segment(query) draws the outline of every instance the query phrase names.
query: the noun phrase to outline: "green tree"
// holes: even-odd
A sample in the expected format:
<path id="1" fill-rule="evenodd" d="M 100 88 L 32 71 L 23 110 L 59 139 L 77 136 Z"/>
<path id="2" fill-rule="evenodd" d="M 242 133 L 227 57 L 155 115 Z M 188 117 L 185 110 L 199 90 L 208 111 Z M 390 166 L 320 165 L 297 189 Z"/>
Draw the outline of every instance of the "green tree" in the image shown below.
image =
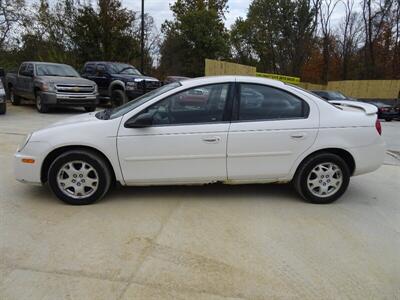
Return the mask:
<path id="1" fill-rule="evenodd" d="M 257 64 L 260 70 L 268 72 L 296 75 L 300 75 L 302 67 L 306 62 L 309 56 L 311 46 L 313 42 L 313 34 L 315 30 L 315 10 L 310 0 L 297 0 L 293 1 L 289 0 L 254 0 L 250 5 L 246 20 L 238 19 L 233 26 L 231 32 L 231 38 L 235 59 L 243 62 L 247 61 L 251 63 L 255 59 L 259 60 Z"/>
<path id="2" fill-rule="evenodd" d="M 24 12 L 25 4 L 25 0 L 0 0 L 0 49 L 4 48 L 6 42 L 12 33 L 16 26 L 21 24 L 25 18 L 25 10 Z"/>
<path id="3" fill-rule="evenodd" d="M 256 56 L 252 47 L 251 39 L 252 35 L 252 29 L 250 23 L 240 17 L 235 22 L 232 26 L 230 32 L 230 38 L 231 46 L 232 50 L 233 60 L 237 63 L 248 65 L 256 65 L 257 61 Z"/>
<path id="4" fill-rule="evenodd" d="M 174 20 L 165 22 L 162 26 L 162 32 L 165 37 L 160 49 L 161 59 L 161 68 L 164 73 L 193 76 L 200 76 L 204 74 L 204 62 L 206 58 L 215 59 L 223 59 L 229 57 L 229 36 L 224 24 L 224 16 L 227 9 L 227 0 L 178 0 L 171 6 L 174 16 Z"/>
<path id="5" fill-rule="evenodd" d="M 135 21 L 135 15 L 132 11 L 122 8 L 120 0 L 98 0 L 98 4 L 95 8 L 91 6 L 83 6 L 78 8 L 71 32 L 71 37 L 75 51 L 79 58 L 81 63 L 88 60 L 109 60 L 129 62 L 140 55 L 140 46 L 137 38 L 134 33 L 133 25 Z"/>

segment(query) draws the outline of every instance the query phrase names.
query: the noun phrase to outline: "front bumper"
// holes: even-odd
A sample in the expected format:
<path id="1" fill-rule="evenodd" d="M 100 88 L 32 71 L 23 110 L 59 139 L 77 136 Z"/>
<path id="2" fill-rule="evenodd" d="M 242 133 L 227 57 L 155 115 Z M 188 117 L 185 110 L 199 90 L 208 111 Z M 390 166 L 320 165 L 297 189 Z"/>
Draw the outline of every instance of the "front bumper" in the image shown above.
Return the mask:
<path id="1" fill-rule="evenodd" d="M 28 183 L 37 185 L 41 185 L 41 167 L 44 159 L 44 155 L 49 147 L 49 144 L 44 142 L 29 142 L 22 151 L 15 153 L 14 158 L 14 172 L 16 180 L 24 183 Z M 34 163 L 29 163 L 23 162 L 23 158 L 24 159 L 34 160 Z"/>
<path id="2" fill-rule="evenodd" d="M 50 106 L 97 106 L 99 101 L 96 94 L 64 94 L 44 92 L 42 94 L 42 100 L 43 104 Z"/>

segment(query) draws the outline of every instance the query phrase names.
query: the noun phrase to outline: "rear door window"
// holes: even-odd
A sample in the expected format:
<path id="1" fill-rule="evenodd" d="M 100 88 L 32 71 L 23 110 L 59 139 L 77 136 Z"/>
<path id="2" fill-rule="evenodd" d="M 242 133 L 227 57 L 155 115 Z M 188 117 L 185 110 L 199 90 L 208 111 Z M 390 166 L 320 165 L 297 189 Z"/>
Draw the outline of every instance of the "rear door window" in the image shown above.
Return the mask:
<path id="1" fill-rule="evenodd" d="M 308 104 L 303 100 L 292 94 L 277 88 L 258 84 L 241 84 L 240 95 L 239 114 L 238 119 L 242 121 L 272 120 L 287 119 L 305 118 L 308 116 L 309 110 Z"/>

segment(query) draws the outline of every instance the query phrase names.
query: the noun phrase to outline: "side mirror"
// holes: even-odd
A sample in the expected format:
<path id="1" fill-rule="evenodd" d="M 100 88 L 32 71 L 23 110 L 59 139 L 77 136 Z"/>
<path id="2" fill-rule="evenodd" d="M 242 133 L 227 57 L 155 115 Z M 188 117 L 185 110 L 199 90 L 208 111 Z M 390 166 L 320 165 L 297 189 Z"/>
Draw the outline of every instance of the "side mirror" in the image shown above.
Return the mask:
<path id="1" fill-rule="evenodd" d="M 149 113 L 145 113 L 138 116 L 139 117 L 134 117 L 126 121 L 124 125 L 125 128 L 141 128 L 150 127 L 153 123 L 153 114 Z"/>

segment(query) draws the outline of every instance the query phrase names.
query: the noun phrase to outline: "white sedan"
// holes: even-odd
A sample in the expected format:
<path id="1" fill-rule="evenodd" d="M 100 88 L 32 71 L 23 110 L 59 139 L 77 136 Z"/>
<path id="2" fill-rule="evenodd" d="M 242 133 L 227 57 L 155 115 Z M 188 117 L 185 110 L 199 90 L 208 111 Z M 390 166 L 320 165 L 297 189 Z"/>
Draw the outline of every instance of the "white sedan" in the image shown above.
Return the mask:
<path id="1" fill-rule="evenodd" d="M 251 183 L 292 182 L 301 197 L 313 203 L 329 203 L 340 197 L 348 187 L 350 177 L 374 171 L 382 164 L 384 156 L 384 143 L 381 137 L 381 129 L 374 106 L 354 101 L 338 101 L 334 105 L 302 89 L 277 81 L 253 77 L 229 76 L 199 78 L 168 84 L 120 107 L 73 117 L 30 134 L 15 153 L 15 169 L 17 181 L 37 184 L 48 183 L 56 196 L 69 204 L 89 204 L 103 197 L 114 183 L 118 182 L 122 185 L 174 185 L 220 183 L 234 184 Z"/>

